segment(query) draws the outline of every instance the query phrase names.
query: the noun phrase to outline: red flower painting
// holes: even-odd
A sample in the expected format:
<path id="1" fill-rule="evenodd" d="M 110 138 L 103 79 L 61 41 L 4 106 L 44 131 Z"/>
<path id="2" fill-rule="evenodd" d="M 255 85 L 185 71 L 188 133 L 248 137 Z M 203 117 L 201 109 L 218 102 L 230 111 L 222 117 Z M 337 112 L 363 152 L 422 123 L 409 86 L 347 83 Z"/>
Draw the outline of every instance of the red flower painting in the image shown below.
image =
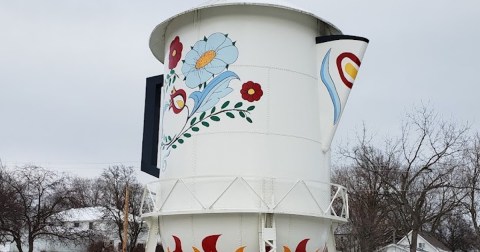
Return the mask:
<path id="1" fill-rule="evenodd" d="M 177 35 L 173 41 L 172 41 L 170 45 L 169 60 L 169 69 L 171 69 L 175 68 L 180 60 L 182 55 L 183 45 L 180 41 L 179 37 Z"/>
<path id="2" fill-rule="evenodd" d="M 178 114 L 184 109 L 186 100 L 186 94 L 185 90 L 182 89 L 176 90 L 174 87 L 172 91 L 171 90 L 170 101 L 170 107 L 176 115 L 177 114 Z"/>
<path id="3" fill-rule="evenodd" d="M 259 101 L 260 99 L 263 95 L 263 91 L 260 84 L 256 83 L 252 81 L 248 81 L 242 85 L 242 88 L 240 92 L 242 96 L 243 99 L 248 101 L 250 102 Z"/>

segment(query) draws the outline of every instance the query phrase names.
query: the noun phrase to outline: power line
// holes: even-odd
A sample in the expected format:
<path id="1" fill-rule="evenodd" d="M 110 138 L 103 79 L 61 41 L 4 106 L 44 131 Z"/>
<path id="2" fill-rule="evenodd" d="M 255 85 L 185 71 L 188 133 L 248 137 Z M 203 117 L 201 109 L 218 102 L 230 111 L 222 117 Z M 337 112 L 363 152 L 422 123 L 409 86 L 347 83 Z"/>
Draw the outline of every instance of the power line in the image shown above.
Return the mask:
<path id="1" fill-rule="evenodd" d="M 63 165 L 68 166 L 83 166 L 102 165 L 123 164 L 138 164 L 141 162 L 139 161 L 126 161 L 98 162 L 88 162 L 68 161 L 3 161 L 2 163 L 6 165 L 32 165 L 36 164 L 49 165 L 59 166 Z"/>

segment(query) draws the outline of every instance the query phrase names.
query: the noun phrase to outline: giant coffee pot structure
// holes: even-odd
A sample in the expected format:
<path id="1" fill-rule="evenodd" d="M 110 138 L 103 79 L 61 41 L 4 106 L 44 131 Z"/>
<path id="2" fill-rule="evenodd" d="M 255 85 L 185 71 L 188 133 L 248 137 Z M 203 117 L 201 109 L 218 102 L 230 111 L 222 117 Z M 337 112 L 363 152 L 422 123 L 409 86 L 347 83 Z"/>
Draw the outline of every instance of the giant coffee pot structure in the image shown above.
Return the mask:
<path id="1" fill-rule="evenodd" d="M 214 1 L 176 15 L 158 25 L 150 37 L 150 48 L 157 59 L 164 64 L 164 76 L 148 78 L 142 165 L 142 170 L 161 178 L 157 181 L 148 185 L 144 195 L 142 216 L 150 228 L 147 251 L 155 251 L 156 244 L 161 242 L 165 251 L 244 252 L 273 251 L 335 251 L 333 229 L 337 223 L 346 221 L 348 217 L 347 191 L 343 186 L 330 184 L 330 145 L 369 40 L 359 37 L 342 35 L 337 28 L 314 14 L 283 2 L 271 1 Z"/>

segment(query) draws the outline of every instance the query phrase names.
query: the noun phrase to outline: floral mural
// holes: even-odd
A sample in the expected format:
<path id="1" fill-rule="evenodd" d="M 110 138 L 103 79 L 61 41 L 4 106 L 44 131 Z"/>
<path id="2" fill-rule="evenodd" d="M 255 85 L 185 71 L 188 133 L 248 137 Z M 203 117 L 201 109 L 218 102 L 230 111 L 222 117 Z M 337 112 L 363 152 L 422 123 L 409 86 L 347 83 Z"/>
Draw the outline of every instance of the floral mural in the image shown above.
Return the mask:
<path id="1" fill-rule="evenodd" d="M 332 101 L 334 111 L 334 125 L 336 125 L 339 121 L 342 109 L 342 105 L 341 100 L 334 81 L 330 73 L 330 66 L 329 68 L 331 53 L 332 49 L 330 48 L 326 53 L 322 61 L 320 72 L 320 76 L 322 81 L 326 87 Z M 336 61 L 337 69 L 337 73 L 341 79 L 344 85 L 349 89 L 353 88 L 353 83 L 357 75 L 359 68 L 361 64 L 361 60 L 354 54 L 350 52 L 343 52 L 337 57 Z"/>
<path id="2" fill-rule="evenodd" d="M 248 82 L 243 84 L 240 92 L 242 96 L 243 99 L 248 101 L 251 102 L 258 101 L 263 96 L 263 92 L 261 88 L 260 84 L 250 81 Z"/>
<path id="3" fill-rule="evenodd" d="M 172 42 L 170 46 L 169 57 L 169 69 L 171 69 L 175 68 L 180 60 L 182 55 L 183 45 L 180 41 L 179 37 L 177 36 Z"/>
<path id="4" fill-rule="evenodd" d="M 241 87 L 237 87 L 240 92 L 233 92 L 234 88 L 230 86 L 233 80 L 239 81 L 240 77 L 233 71 L 229 70 L 229 66 L 237 61 L 239 53 L 236 43 L 229 38 L 228 34 L 214 33 L 196 42 L 185 55 L 185 59 L 181 59 L 184 47 L 180 37 L 176 36 L 170 45 L 168 60 L 169 72 L 166 74 L 162 100 L 165 102 L 161 117 L 165 118 L 166 113 L 186 117 L 184 122 L 175 133 L 162 133 L 161 141 L 162 159 L 162 170 L 166 169 L 166 160 L 172 149 L 177 149 L 196 133 L 205 128 L 209 128 L 225 119 L 241 119 L 253 124 L 251 114 L 256 106 L 250 103 L 259 101 L 263 95 L 261 84 L 251 81 L 245 82 Z M 177 67 L 182 71 L 177 73 Z"/>
<path id="5" fill-rule="evenodd" d="M 205 83 L 214 76 L 223 72 L 228 66 L 236 61 L 238 57 L 238 50 L 234 43 L 226 34 L 220 33 L 214 33 L 208 37 L 204 37 L 204 39 L 197 41 L 190 51 L 186 54 L 181 71 L 185 77 L 185 84 L 190 88 L 194 88 Z"/>

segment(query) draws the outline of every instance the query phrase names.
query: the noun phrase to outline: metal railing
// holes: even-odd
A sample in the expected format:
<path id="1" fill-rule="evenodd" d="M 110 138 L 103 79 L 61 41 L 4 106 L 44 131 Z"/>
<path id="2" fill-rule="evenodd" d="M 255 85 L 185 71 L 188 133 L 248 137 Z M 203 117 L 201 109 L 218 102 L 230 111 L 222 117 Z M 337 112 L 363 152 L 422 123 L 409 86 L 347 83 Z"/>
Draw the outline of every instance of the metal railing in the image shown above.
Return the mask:
<path id="1" fill-rule="evenodd" d="M 340 185 L 308 180 L 293 180 L 273 178 L 239 177 L 187 177 L 189 178 L 163 179 L 147 184 L 144 191 L 141 208 L 142 217 L 155 216 L 162 216 L 184 214 L 220 213 L 269 213 L 301 215 L 328 218 L 344 223 L 349 218 L 348 197 L 346 188 Z"/>

